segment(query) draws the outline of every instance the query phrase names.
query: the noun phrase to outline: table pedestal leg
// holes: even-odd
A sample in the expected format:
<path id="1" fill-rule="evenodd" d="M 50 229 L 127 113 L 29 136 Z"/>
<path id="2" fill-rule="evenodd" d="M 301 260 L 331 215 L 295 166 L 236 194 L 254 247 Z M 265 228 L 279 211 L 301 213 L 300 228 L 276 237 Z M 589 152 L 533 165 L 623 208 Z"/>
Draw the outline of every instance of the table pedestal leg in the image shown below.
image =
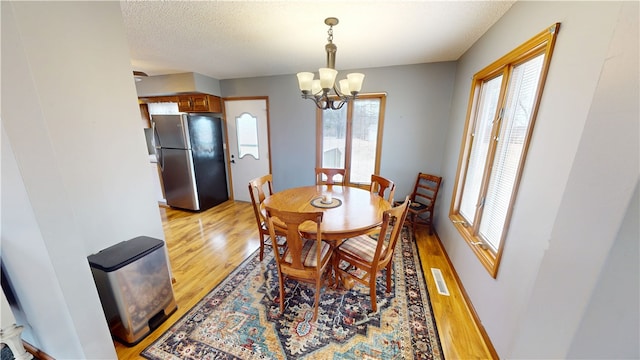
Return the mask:
<path id="1" fill-rule="evenodd" d="M 355 284 L 355 281 L 350 277 L 344 277 L 342 282 L 342 286 L 346 289 L 348 290 L 352 289 Z"/>

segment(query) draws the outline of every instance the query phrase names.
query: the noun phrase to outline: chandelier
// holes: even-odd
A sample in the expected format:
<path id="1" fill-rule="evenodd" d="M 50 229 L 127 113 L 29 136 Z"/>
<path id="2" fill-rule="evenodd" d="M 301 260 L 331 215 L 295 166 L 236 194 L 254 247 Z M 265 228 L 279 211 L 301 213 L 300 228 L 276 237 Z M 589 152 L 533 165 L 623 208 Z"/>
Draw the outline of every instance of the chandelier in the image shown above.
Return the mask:
<path id="1" fill-rule="evenodd" d="M 319 69 L 319 79 L 314 79 L 314 74 L 310 72 L 303 72 L 297 73 L 299 87 L 302 93 L 302 98 L 313 100 L 318 108 L 324 110 L 328 109 L 337 110 L 341 108 L 346 103 L 355 99 L 361 89 L 364 77 L 363 73 L 351 73 L 347 75 L 347 79 L 343 79 L 339 81 L 337 87 L 335 82 L 338 73 L 335 69 L 335 58 L 337 47 L 333 43 L 333 26 L 338 25 L 338 18 L 330 17 L 325 19 L 325 24 L 329 26 L 328 35 L 328 42 L 325 46 L 325 50 L 327 55 L 327 67 Z M 333 94 L 329 93 L 333 90 Z"/>

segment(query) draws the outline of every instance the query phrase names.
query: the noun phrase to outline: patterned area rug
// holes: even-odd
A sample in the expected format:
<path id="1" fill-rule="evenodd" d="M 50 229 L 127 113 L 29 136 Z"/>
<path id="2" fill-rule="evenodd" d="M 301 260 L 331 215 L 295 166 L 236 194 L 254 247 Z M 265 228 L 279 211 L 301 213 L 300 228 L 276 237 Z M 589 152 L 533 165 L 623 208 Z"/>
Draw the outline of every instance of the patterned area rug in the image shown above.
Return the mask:
<path id="1" fill-rule="evenodd" d="M 409 232 L 404 229 L 394 256 L 394 278 L 392 291 L 387 295 L 384 272 L 377 279 L 378 312 L 372 313 L 368 288 L 357 284 L 351 290 L 335 289 L 325 286 L 322 293 L 317 323 L 309 322 L 313 315 L 314 288 L 291 280 L 287 284 L 284 315 L 279 310 L 277 271 L 272 251 L 265 251 L 265 259 L 260 263 L 257 251 L 244 262 L 158 339 L 140 354 L 148 359 L 399 359 L 444 359 L 416 247 Z"/>

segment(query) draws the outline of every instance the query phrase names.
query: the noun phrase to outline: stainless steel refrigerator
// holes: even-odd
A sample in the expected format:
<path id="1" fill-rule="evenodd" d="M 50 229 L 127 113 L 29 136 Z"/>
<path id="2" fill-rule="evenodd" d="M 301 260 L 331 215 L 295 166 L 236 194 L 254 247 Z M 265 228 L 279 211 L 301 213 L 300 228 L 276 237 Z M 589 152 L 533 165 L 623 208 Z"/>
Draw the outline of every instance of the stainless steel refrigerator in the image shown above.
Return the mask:
<path id="1" fill-rule="evenodd" d="M 223 148 L 222 120 L 206 114 L 197 114 L 191 113 L 174 115 L 152 115 L 151 119 L 154 136 L 156 155 L 160 166 L 167 205 L 178 208 L 199 211 L 207 209 L 228 200 L 227 182 Z"/>

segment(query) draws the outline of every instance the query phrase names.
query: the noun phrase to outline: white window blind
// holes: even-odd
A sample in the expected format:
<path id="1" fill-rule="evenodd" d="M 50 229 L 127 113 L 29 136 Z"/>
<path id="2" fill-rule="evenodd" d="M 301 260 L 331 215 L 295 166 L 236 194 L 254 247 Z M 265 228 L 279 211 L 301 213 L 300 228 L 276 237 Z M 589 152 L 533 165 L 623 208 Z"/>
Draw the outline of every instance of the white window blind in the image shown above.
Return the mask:
<path id="1" fill-rule="evenodd" d="M 532 113 L 541 72 L 544 61 L 544 53 L 530 60 L 515 66 L 511 73 L 501 127 L 485 200 L 484 207 L 479 229 L 480 236 L 497 252 L 502 237 L 516 179 L 522 155 L 524 142 L 532 117 Z"/>
<path id="2" fill-rule="evenodd" d="M 475 213 L 480 201 L 479 196 L 490 143 L 493 124 L 496 117 L 497 107 L 501 84 L 503 76 L 501 75 L 483 83 L 478 101 L 479 106 L 477 112 L 476 122 L 473 129 L 473 138 L 471 151 L 469 157 L 468 165 L 460 207 L 460 213 L 471 226 L 475 223 Z"/>

